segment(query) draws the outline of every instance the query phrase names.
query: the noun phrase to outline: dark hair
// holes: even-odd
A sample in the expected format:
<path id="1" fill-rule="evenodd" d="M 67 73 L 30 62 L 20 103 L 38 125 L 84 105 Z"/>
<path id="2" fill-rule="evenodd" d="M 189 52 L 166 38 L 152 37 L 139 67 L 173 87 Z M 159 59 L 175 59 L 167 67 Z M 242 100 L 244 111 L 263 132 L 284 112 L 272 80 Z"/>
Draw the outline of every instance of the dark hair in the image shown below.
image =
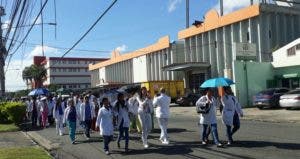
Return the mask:
<path id="1" fill-rule="evenodd" d="M 146 91 L 148 89 L 145 87 L 141 87 L 141 88 L 138 95 L 139 95 L 140 99 L 141 98 L 143 97 L 142 92 L 145 88 Z"/>
<path id="2" fill-rule="evenodd" d="M 210 88 L 205 88 L 204 91 L 206 95 L 208 92 L 208 91 L 212 91 L 212 89 Z"/>
<path id="3" fill-rule="evenodd" d="M 109 101 L 107 97 L 103 97 L 105 98 L 102 98 L 102 103 L 106 102 L 104 101 Z"/>

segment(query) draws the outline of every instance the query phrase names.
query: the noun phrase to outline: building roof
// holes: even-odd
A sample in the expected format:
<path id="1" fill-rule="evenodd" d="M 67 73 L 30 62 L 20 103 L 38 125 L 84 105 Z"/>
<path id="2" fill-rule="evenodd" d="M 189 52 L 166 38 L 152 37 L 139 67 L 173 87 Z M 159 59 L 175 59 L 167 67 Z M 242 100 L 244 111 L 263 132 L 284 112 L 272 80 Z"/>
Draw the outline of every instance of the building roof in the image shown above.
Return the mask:
<path id="1" fill-rule="evenodd" d="M 124 61 L 131 59 L 148 54 L 161 50 L 165 49 L 170 47 L 170 41 L 169 36 L 165 36 L 161 38 L 155 43 L 144 48 L 142 48 L 132 52 L 120 55 L 120 53 L 116 51 L 114 51 L 113 50 L 111 59 L 110 59 L 106 61 L 95 64 L 90 64 L 89 67 L 89 71 L 101 68 L 107 66 Z"/>
<path id="2" fill-rule="evenodd" d="M 99 61 L 108 60 L 108 58 L 90 58 L 76 57 L 62 57 L 64 58 L 60 57 L 48 57 L 49 60 L 81 60 L 85 61 L 83 60 L 94 61 Z"/>
<path id="3" fill-rule="evenodd" d="M 214 9 L 211 10 L 206 13 L 204 22 L 200 25 L 196 26 L 193 26 L 178 32 L 178 39 L 183 39 L 202 33 L 219 28 L 228 25 L 244 20 L 257 16 L 260 14 L 260 9 L 258 3 L 257 5 L 253 5 L 233 12 L 225 15 L 223 16 L 219 16 L 218 12 Z"/>

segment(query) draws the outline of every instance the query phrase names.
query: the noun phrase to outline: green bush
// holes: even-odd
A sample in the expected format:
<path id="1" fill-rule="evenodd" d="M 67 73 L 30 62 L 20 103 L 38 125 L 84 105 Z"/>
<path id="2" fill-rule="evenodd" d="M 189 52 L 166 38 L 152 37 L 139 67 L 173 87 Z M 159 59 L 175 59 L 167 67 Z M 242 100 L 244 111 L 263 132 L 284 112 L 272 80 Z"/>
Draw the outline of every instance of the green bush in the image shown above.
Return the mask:
<path id="1" fill-rule="evenodd" d="M 12 122 L 16 124 L 18 124 L 22 122 L 24 117 L 26 113 L 26 108 L 25 104 L 18 102 L 7 102 L 9 103 L 5 103 L 3 107 L 2 105 L 1 112 L 1 113 L 5 118 L 6 116 L 7 120 Z M 5 122 L 5 119 L 4 120 Z"/>
<path id="2" fill-rule="evenodd" d="M 0 103 L 0 123 L 5 124 L 5 123 L 9 123 L 8 116 L 5 110 L 6 103 Z"/>

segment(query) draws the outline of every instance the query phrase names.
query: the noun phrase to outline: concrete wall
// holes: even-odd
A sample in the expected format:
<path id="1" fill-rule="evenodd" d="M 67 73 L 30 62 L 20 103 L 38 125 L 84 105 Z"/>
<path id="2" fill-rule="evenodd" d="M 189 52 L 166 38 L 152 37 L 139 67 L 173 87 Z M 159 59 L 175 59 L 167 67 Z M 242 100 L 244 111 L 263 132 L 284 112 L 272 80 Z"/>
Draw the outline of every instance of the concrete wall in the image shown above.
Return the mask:
<path id="1" fill-rule="evenodd" d="M 260 63 L 258 62 L 248 62 L 234 61 L 233 65 L 234 67 L 234 80 L 236 83 L 233 87 L 235 91 L 235 93 L 239 100 L 242 106 L 251 106 L 252 104 L 252 99 L 254 95 L 258 92 L 267 88 L 267 80 L 272 80 L 274 77 L 274 72 L 271 63 L 267 62 Z"/>
<path id="2" fill-rule="evenodd" d="M 147 62 L 146 55 L 142 56 L 141 56 L 133 59 L 133 82 L 135 83 L 147 81 L 148 77 L 147 79 Z"/>

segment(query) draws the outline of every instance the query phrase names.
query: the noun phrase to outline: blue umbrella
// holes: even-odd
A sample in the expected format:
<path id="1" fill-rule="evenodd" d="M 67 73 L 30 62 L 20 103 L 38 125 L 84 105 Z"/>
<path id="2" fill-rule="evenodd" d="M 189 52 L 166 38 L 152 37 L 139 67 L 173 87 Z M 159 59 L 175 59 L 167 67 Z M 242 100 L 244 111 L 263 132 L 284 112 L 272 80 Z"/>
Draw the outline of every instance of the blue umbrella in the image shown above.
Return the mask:
<path id="1" fill-rule="evenodd" d="M 38 88 L 33 90 L 27 95 L 32 96 L 45 95 L 49 94 L 49 91 L 47 89 L 43 88 Z"/>
<path id="2" fill-rule="evenodd" d="M 200 87 L 203 88 L 212 88 L 216 87 L 229 86 L 235 83 L 230 79 L 221 77 L 219 78 L 215 78 L 207 80 L 203 83 L 202 84 Z"/>

